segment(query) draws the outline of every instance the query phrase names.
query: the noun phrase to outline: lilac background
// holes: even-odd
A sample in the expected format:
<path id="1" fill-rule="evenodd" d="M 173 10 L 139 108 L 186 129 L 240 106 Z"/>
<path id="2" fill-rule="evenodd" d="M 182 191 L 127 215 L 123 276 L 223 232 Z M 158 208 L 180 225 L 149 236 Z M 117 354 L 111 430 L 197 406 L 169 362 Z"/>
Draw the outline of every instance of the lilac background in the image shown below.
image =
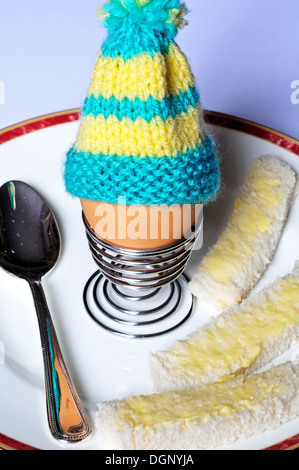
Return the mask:
<path id="1" fill-rule="evenodd" d="M 299 104 L 291 103 L 291 83 L 299 79 L 299 0 L 186 0 L 191 12 L 188 16 L 189 26 L 179 33 L 177 41 L 187 56 L 197 80 L 203 106 L 208 109 L 231 114 L 267 125 L 299 139 Z M 26 119 L 53 112 L 74 108 L 81 106 L 88 86 L 95 57 L 105 33 L 95 16 L 96 9 L 105 0 L 54 0 L 50 2 L 38 0 L 0 0 L 0 83 L 5 86 L 4 101 L 0 91 L 0 128 L 7 126 Z"/>

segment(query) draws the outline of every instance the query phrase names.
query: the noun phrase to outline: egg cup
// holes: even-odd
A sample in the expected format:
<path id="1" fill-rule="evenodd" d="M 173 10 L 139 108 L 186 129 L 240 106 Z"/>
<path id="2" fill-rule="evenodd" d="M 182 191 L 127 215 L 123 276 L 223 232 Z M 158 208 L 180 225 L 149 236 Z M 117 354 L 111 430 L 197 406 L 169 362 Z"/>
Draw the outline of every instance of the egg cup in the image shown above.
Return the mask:
<path id="1" fill-rule="evenodd" d="M 90 217 L 90 214 L 95 214 L 96 200 L 89 204 L 89 208 L 94 208 L 89 213 L 86 209 L 86 202 L 81 200 L 83 222 L 92 256 L 99 269 L 91 276 L 85 287 L 83 296 L 86 309 L 88 313 L 97 324 L 108 331 L 118 335 L 133 338 L 145 338 L 157 336 L 170 332 L 185 323 L 192 314 L 194 307 L 194 298 L 188 287 L 189 280 L 184 271 L 194 250 L 202 232 L 203 218 L 203 212 L 202 207 L 192 207 L 190 213 L 193 226 L 187 223 L 181 207 L 176 208 L 177 221 L 181 222 L 173 228 L 166 240 L 161 238 L 161 225 L 156 238 L 152 240 L 147 237 L 137 240 L 132 240 L 127 237 L 113 239 L 101 236 L 96 230 L 96 217 Z M 143 214 L 149 215 L 151 210 L 147 207 Z M 126 208 L 118 206 L 117 213 Z M 146 234 L 151 234 L 149 229 Z"/>

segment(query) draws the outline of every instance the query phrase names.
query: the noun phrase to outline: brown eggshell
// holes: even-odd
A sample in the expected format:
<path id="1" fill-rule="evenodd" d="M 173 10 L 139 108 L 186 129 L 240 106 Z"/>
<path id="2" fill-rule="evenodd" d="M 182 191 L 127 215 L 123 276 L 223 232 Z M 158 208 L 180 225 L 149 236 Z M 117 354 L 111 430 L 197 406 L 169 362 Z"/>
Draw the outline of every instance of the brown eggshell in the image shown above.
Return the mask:
<path id="1" fill-rule="evenodd" d="M 81 205 L 86 219 L 89 224 L 97 236 L 114 245 L 129 249 L 146 250 L 151 250 L 171 245 L 182 239 L 194 225 L 202 210 L 202 205 L 176 205 L 168 206 L 164 205 L 156 206 L 114 204 L 91 200 L 81 199 Z"/>

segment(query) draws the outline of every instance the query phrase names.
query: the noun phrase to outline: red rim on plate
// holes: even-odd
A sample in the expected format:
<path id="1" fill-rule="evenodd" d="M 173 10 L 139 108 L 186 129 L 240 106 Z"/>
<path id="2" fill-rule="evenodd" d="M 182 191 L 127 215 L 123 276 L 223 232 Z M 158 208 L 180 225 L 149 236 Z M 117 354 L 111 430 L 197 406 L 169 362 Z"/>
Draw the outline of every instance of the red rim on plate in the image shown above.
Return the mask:
<path id="1" fill-rule="evenodd" d="M 240 118 L 212 111 L 205 111 L 205 119 L 207 123 L 213 125 L 239 131 L 262 139 L 285 149 L 299 156 L 299 141 L 287 135 L 265 126 Z M 80 109 L 73 109 L 45 115 L 33 119 L 27 120 L 0 130 L 0 145 L 13 139 L 45 128 L 78 120 L 80 115 Z M 0 450 L 39 450 L 1 434 L 0 434 Z M 299 448 L 299 434 L 265 449 L 263 450 L 293 450 Z"/>
<path id="2" fill-rule="evenodd" d="M 0 434 L 0 450 L 39 450 L 35 448 L 27 445 L 15 440 L 8 437 L 2 434 Z"/>

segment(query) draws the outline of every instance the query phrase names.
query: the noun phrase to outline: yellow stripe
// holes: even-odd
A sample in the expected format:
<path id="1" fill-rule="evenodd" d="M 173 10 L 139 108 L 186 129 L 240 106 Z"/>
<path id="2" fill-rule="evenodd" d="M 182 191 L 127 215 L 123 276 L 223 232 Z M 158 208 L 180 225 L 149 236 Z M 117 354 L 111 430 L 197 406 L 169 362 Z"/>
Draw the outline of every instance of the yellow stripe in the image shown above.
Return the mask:
<path id="1" fill-rule="evenodd" d="M 88 96 L 93 94 L 97 99 L 101 94 L 106 100 L 112 96 L 119 100 L 126 98 L 133 100 L 137 97 L 145 101 L 151 96 L 160 101 L 164 99 L 166 95 L 177 95 L 181 92 L 187 92 L 189 88 L 195 86 L 195 81 L 190 69 L 187 59 L 176 44 L 171 44 L 167 54 L 163 56 L 160 52 L 156 52 L 153 57 L 146 52 L 125 61 L 122 57 L 110 58 L 112 57 L 99 57 L 94 69 L 91 83 L 88 92 Z"/>
<path id="2" fill-rule="evenodd" d="M 111 114 L 107 120 L 101 114 L 95 118 L 91 115 L 82 117 L 81 124 L 75 148 L 78 151 L 95 154 L 127 156 L 142 156 L 174 157 L 180 152 L 186 153 L 188 149 L 195 149 L 201 142 L 201 133 L 198 107 L 192 107 L 191 105 L 186 113 L 182 113 L 174 118 L 169 117 L 165 122 L 159 117 L 154 117 L 150 123 L 139 116 L 135 122 L 126 117 L 120 120 Z"/>

